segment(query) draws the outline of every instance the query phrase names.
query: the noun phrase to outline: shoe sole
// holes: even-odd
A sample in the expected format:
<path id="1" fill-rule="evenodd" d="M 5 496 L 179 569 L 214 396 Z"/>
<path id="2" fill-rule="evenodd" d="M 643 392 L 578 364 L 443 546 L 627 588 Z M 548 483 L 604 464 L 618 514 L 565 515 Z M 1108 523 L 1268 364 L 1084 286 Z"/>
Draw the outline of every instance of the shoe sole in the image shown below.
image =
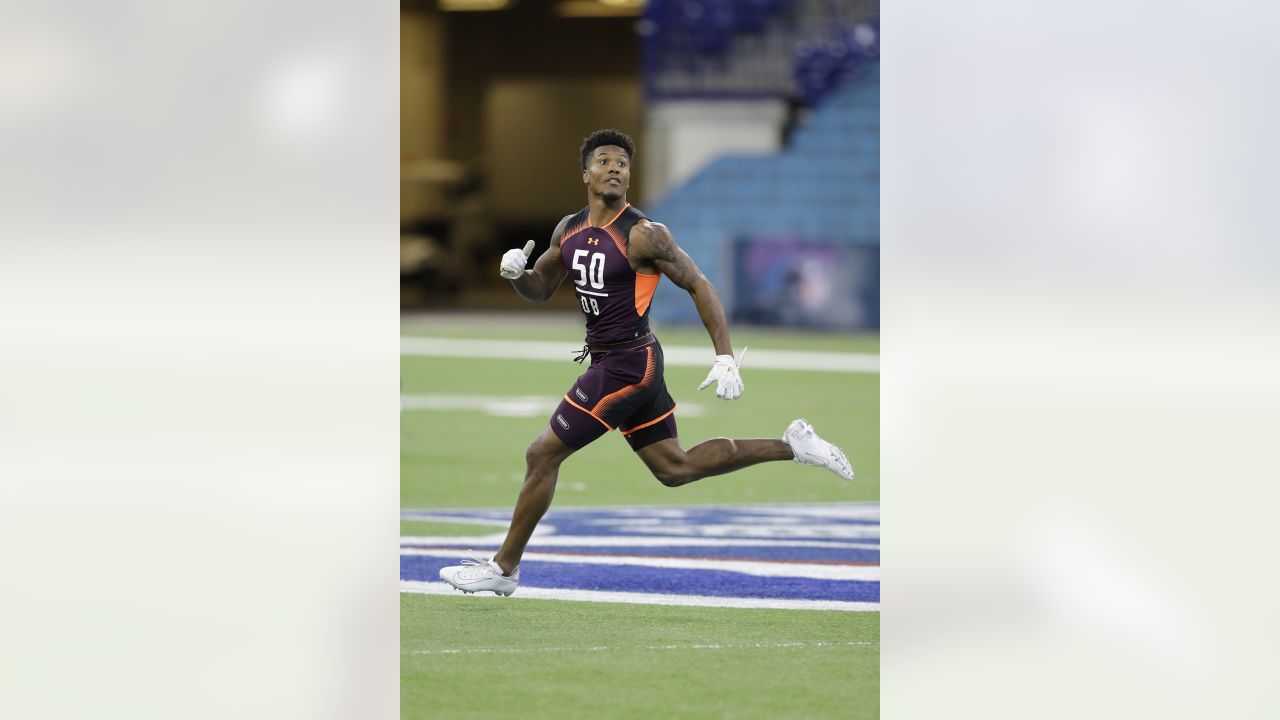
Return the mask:
<path id="1" fill-rule="evenodd" d="M 495 595 L 505 597 L 509 597 L 514 591 L 514 590 L 504 593 L 496 590 L 492 591 Z M 451 585 L 454 589 L 459 591 L 465 594 L 474 594 L 478 591 L 465 590 L 456 586 Z"/>

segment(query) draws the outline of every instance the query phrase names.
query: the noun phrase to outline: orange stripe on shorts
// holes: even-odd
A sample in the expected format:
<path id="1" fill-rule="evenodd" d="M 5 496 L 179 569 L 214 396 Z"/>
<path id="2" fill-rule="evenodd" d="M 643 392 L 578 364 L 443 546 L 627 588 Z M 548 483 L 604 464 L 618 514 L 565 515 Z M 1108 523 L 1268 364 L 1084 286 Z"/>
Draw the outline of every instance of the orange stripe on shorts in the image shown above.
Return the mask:
<path id="1" fill-rule="evenodd" d="M 678 407 L 678 405 L 655 419 L 634 427 L 621 433 L 624 436 L 628 436 L 639 430 L 655 424 L 663 420 L 672 414 Z"/>
<path id="2" fill-rule="evenodd" d="M 594 413 L 575 402 L 566 394 L 564 398 L 569 404 L 581 410 L 603 424 L 610 432 L 615 429 L 603 420 Z"/>

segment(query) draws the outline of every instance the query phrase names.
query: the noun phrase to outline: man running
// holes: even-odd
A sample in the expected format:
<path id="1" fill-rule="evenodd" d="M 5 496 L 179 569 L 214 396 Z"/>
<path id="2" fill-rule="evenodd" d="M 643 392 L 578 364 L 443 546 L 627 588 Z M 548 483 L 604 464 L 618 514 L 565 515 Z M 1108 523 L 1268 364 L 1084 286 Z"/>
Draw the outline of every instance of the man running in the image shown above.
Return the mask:
<path id="1" fill-rule="evenodd" d="M 529 270 L 526 266 L 534 241 L 504 254 L 499 272 L 527 302 L 547 301 L 567 277 L 571 278 L 585 321 L 590 366 L 567 392 L 548 425 L 526 450 L 526 474 L 502 548 L 491 559 L 476 557 L 440 571 L 440 578 L 464 592 L 489 591 L 509 597 L 519 583 L 519 563 L 529 538 L 552 502 L 559 468 L 570 455 L 610 431 L 617 429 L 662 485 L 675 487 L 768 461 L 788 460 L 827 468 L 845 480 L 853 479 L 853 470 L 843 451 L 816 435 L 812 426 L 801 418 L 790 423 L 780 440 L 712 438 L 685 450 L 678 441 L 674 402 L 665 385 L 662 347 L 649 329 L 648 318 L 652 297 L 662 275 L 690 294 L 716 353 L 713 367 L 699 390 L 715 382 L 717 398 L 737 400 L 744 388 L 730 340 L 727 318 L 715 289 L 663 224 L 652 222 L 626 201 L 635 147 L 631 137 L 609 128 L 586 137 L 580 153 L 588 205 L 561 220 L 551 235 L 550 245 Z"/>

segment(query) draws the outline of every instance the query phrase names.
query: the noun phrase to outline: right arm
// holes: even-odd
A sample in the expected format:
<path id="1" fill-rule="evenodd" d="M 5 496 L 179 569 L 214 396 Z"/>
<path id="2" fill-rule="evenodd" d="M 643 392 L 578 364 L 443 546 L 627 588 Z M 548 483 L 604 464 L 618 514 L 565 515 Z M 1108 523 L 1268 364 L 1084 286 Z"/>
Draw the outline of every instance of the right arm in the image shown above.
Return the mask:
<path id="1" fill-rule="evenodd" d="M 560 244 L 562 235 L 572 215 L 563 218 L 553 231 L 548 249 L 536 260 L 532 268 L 525 271 L 511 282 L 517 293 L 528 302 L 539 303 L 548 300 L 563 281 L 567 274 L 560 252 Z"/>

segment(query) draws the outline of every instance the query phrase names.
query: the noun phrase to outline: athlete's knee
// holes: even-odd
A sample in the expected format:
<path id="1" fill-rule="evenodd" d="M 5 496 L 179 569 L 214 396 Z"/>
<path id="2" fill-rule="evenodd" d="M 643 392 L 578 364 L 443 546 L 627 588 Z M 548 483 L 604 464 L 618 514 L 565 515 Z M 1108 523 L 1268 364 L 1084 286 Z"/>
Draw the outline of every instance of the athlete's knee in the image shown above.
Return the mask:
<path id="1" fill-rule="evenodd" d="M 530 467 L 534 467 L 542 465 L 546 463 L 550 456 L 537 440 L 535 441 L 526 448 L 525 455 L 526 464 Z"/>
<path id="2" fill-rule="evenodd" d="M 556 453 L 540 438 L 533 441 L 526 449 L 525 456 L 527 467 L 537 467 L 557 463 Z"/>
<path id="3" fill-rule="evenodd" d="M 678 487 L 701 478 L 687 465 L 673 465 L 657 469 L 654 469 L 653 473 L 660 483 L 667 487 Z"/>

